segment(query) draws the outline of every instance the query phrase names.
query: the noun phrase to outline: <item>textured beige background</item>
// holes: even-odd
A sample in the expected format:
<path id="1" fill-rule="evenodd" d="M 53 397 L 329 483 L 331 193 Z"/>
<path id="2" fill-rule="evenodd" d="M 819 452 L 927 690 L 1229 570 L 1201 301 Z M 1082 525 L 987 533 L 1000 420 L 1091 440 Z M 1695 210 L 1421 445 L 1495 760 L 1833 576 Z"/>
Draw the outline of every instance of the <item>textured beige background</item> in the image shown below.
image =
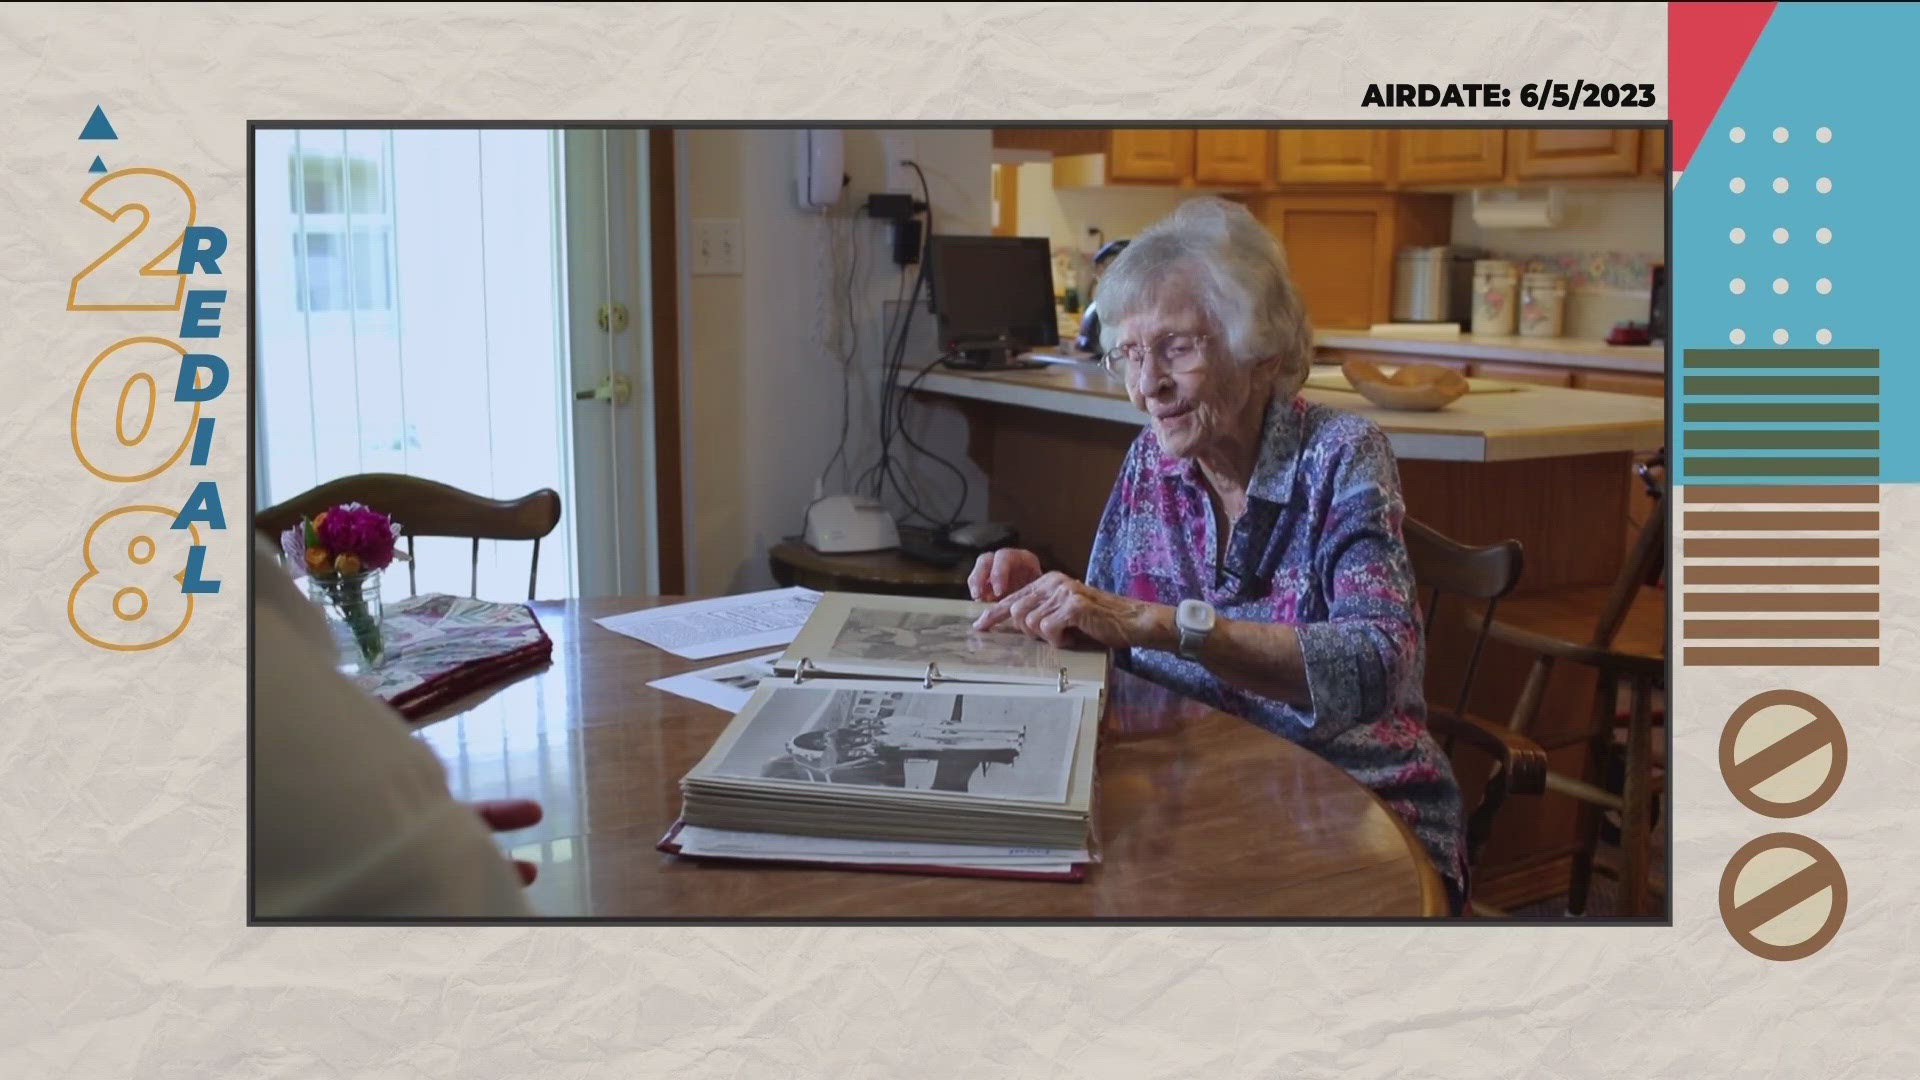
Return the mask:
<path id="1" fill-rule="evenodd" d="M 85 475 L 66 444 L 65 415 L 80 367 L 118 336 L 173 329 L 157 318 L 64 313 L 66 281 L 98 245 L 101 225 L 76 205 L 94 145 L 74 141 L 91 106 L 104 102 L 122 138 L 100 150 L 114 168 L 139 162 L 177 169 L 243 252 L 246 118 L 805 119 L 1355 117 L 1363 80 L 1584 78 L 1664 82 L 1664 12 L 1659 5 L 1346 8 L 940 5 L 784 9 L 520 7 L 457 12 L 423 6 L 11 9 L 0 17 L 0 275 L 9 357 L 0 374 L 7 516 L 0 593 L 8 598 L 0 765 L 0 1074 L 25 1077 L 1043 1075 L 1920 1076 L 1912 1040 L 1915 810 L 1912 705 L 1913 572 L 1893 564 L 1885 646 L 1894 664 L 1877 673 L 1684 672 L 1678 692 L 1674 928 L 914 929 L 656 928 L 248 930 L 244 925 L 242 530 L 217 535 L 209 568 L 229 578 L 179 642 L 151 654 L 106 655 L 75 640 L 62 614 L 83 530 L 100 512 L 131 501 L 180 502 L 193 479 L 184 469 L 122 489 Z M 1796 825 L 1839 855 L 1853 888 L 1846 928 L 1821 955 L 1796 964 L 1767 964 L 1736 949 L 1714 911 L 1720 865 L 1744 841 L 1776 826 L 1738 808 L 1713 771 L 1720 722 L 1749 692 L 1784 681 L 1834 705 L 1856 750 L 1835 801 Z M 237 521 L 245 503 L 239 276 L 218 348 L 237 363 L 212 469 Z M 1889 491 L 1888 553 L 1920 518 L 1920 495 Z"/>

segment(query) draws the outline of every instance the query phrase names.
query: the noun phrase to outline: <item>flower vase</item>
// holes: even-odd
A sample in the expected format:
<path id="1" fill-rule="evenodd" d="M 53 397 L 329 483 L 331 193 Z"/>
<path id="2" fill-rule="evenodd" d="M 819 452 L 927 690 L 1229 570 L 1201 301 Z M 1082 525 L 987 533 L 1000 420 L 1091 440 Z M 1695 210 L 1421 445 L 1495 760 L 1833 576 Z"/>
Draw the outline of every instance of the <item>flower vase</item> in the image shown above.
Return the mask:
<path id="1" fill-rule="evenodd" d="M 325 611 L 344 671 L 367 672 L 377 667 L 385 655 L 380 571 L 367 571 L 356 574 L 339 573 L 309 576 L 310 597 Z"/>

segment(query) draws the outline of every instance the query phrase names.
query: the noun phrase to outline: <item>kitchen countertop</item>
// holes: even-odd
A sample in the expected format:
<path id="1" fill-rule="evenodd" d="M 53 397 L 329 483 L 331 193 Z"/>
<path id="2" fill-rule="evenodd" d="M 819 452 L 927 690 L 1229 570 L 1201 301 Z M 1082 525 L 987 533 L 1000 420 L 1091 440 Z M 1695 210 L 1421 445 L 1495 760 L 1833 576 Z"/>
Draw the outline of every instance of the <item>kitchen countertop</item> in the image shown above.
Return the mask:
<path id="1" fill-rule="evenodd" d="M 1452 336 L 1416 336 L 1405 334 L 1377 334 L 1362 330 L 1326 330 L 1315 333 L 1317 348 L 1359 350 L 1461 360 L 1534 364 L 1664 376 L 1666 369 L 1666 347 L 1662 344 L 1639 346 L 1615 346 L 1591 339 L 1476 335 L 1464 333 Z"/>
<path id="2" fill-rule="evenodd" d="M 1387 434 L 1396 454 L 1406 460 L 1511 461 L 1595 453 L 1651 451 L 1665 444 L 1665 402 L 1658 398 L 1473 379 L 1476 390 L 1435 412 L 1381 410 L 1350 389 L 1336 373 L 1316 371 L 1302 397 L 1369 418 Z M 916 382 L 920 392 L 1139 425 L 1145 418 L 1129 401 L 1121 384 L 1094 363 L 1057 363 L 1041 369 L 991 373 L 936 368 L 923 374 L 908 370 L 899 376 L 902 387 Z"/>

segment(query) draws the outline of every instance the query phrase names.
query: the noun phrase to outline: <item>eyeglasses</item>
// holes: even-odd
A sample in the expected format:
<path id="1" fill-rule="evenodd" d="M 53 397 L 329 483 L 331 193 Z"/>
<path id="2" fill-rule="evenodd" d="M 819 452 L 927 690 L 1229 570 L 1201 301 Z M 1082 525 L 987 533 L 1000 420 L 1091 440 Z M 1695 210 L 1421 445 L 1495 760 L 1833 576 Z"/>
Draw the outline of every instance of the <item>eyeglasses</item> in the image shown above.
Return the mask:
<path id="1" fill-rule="evenodd" d="M 1149 355 L 1158 360 L 1167 371 L 1174 374 L 1186 374 L 1198 369 L 1205 361 L 1204 345 L 1209 339 L 1207 335 L 1188 333 L 1171 333 L 1161 337 L 1149 347 L 1138 344 L 1123 345 L 1108 351 L 1100 359 L 1110 374 L 1125 380 L 1144 364 Z"/>

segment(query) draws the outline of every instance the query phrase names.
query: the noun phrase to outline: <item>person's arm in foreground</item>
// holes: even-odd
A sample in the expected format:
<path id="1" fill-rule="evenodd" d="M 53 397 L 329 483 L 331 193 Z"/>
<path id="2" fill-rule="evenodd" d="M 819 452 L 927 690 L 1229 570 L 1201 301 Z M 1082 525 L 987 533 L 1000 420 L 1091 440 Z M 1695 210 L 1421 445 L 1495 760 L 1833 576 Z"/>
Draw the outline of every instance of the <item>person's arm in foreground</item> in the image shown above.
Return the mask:
<path id="1" fill-rule="evenodd" d="M 252 571 L 256 585 L 255 622 L 253 865 L 254 914 L 260 918 L 525 916 L 531 913 L 520 888 L 528 867 L 518 873 L 493 844 L 487 828 L 523 828 L 539 820 L 539 805 L 518 800 L 468 806 L 450 796 L 443 768 L 430 750 L 409 735 L 399 715 L 340 676 L 332 665 L 333 649 L 321 614 L 305 599 L 268 550 L 255 546 Z"/>

